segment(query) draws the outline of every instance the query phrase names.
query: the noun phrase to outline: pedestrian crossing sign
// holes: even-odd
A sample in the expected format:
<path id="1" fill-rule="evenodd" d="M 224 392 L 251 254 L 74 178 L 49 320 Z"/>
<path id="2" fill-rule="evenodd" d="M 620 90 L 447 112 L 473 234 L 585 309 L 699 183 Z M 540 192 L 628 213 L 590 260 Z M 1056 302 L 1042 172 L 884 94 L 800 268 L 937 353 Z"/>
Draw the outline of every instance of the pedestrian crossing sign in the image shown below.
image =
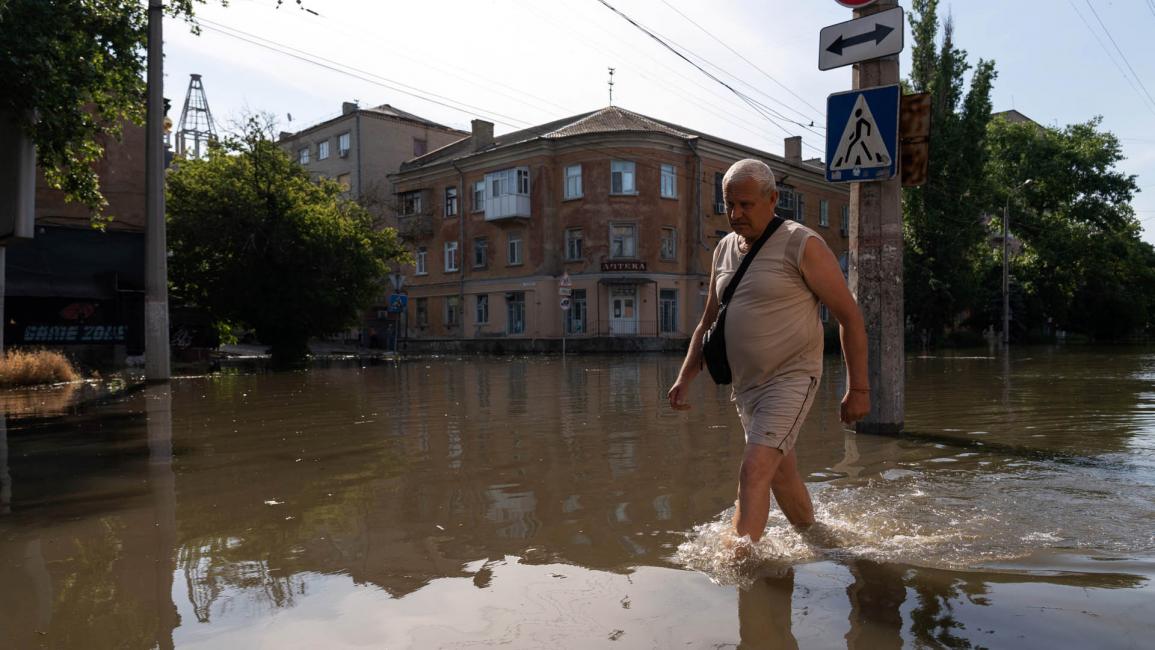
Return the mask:
<path id="1" fill-rule="evenodd" d="M 856 90 L 829 95 L 827 104 L 826 180 L 832 182 L 874 181 L 890 179 L 897 174 L 898 144 L 898 122 L 901 88 L 896 84 Z"/>

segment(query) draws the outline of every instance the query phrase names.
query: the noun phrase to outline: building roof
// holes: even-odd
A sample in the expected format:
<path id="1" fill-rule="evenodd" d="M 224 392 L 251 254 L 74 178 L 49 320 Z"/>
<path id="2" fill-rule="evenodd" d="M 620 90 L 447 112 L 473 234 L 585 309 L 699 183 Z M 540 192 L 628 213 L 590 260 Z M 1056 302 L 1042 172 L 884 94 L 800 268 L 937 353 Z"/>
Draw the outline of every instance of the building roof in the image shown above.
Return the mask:
<path id="1" fill-rule="evenodd" d="M 362 112 L 373 113 L 398 119 L 418 123 L 426 126 L 453 131 L 458 131 L 457 129 L 437 123 L 408 112 L 395 108 L 388 104 L 382 104 L 382 105 L 370 108 L 360 109 Z"/>
<path id="2" fill-rule="evenodd" d="M 700 135 L 696 132 L 615 106 L 610 106 L 599 110 L 588 112 L 501 135 L 494 136 L 492 144 L 483 150 L 489 151 L 538 139 L 556 140 L 584 135 L 603 133 L 658 133 L 682 139 L 694 138 Z M 431 152 L 421 157 L 402 163 L 402 172 L 449 160 L 457 159 L 475 153 L 472 136 Z"/>
<path id="3" fill-rule="evenodd" d="M 310 132 L 351 117 L 358 113 L 365 115 L 408 122 L 429 128 L 435 128 L 445 131 L 468 135 L 467 132 L 437 123 L 387 104 L 383 104 L 379 106 L 368 108 L 357 108 L 304 128 L 296 132 L 281 132 L 278 142 L 292 141 Z"/>
<path id="4" fill-rule="evenodd" d="M 1035 121 L 1016 110 L 1012 109 L 1009 110 L 992 113 L 991 118 L 1001 118 L 1011 123 L 1026 123 L 1037 124 Z"/>

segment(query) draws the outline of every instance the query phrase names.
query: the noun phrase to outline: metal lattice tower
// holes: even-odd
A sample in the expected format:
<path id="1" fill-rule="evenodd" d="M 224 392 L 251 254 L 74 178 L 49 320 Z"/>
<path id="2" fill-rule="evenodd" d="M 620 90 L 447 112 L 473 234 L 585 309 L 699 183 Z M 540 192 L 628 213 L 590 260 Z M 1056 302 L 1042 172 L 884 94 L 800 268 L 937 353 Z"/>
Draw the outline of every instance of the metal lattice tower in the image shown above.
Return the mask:
<path id="1" fill-rule="evenodd" d="M 189 158 L 200 158 L 207 155 L 209 142 L 217 140 L 215 128 L 201 79 L 200 74 L 191 74 L 188 88 L 181 115 L 176 138 L 178 156 Z"/>

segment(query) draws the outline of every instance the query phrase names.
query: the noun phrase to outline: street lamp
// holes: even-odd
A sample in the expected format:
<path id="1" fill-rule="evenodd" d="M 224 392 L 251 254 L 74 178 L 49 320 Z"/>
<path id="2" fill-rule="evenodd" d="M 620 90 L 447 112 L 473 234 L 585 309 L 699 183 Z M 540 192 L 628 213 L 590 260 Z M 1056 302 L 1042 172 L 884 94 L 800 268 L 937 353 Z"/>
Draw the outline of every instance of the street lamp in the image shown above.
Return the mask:
<path id="1" fill-rule="evenodd" d="M 1009 297 L 1008 237 L 1009 211 L 1009 203 L 1012 195 L 1033 182 L 1033 179 L 1027 179 L 1009 191 L 1007 195 L 1002 223 L 1002 291 L 1003 305 L 1002 314 L 1003 318 L 1002 329 L 1002 341 L 1004 345 L 1009 345 L 1009 324 L 1010 320 Z"/>

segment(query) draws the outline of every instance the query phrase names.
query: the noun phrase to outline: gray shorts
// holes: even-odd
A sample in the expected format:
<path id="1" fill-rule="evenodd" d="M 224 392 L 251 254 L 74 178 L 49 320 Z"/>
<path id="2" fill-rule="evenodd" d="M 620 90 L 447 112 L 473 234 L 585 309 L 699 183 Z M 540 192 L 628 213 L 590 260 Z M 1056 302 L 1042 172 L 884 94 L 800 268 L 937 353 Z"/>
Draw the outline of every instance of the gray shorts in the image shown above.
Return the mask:
<path id="1" fill-rule="evenodd" d="M 747 444 L 755 444 L 777 448 L 787 454 L 794 446 L 803 423 L 814 399 L 819 378 L 802 375 L 787 375 L 774 378 L 764 384 L 734 394 L 732 398 L 735 403 L 745 434 Z"/>

